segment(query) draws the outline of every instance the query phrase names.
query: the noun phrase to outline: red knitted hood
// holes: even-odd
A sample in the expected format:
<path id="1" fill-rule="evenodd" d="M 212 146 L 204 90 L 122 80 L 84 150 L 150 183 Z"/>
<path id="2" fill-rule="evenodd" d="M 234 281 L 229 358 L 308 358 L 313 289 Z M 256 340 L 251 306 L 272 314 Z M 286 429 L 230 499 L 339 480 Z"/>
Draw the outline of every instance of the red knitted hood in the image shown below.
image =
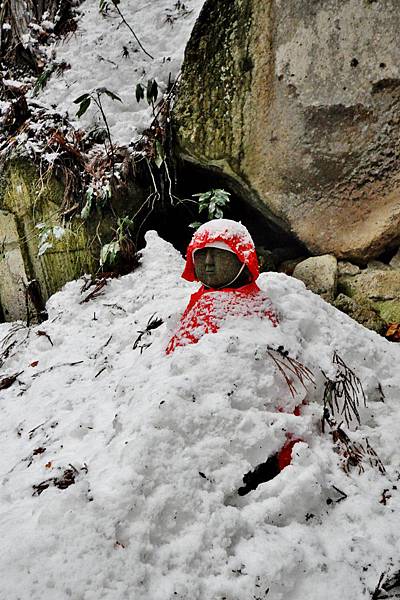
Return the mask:
<path id="1" fill-rule="evenodd" d="M 195 233 L 188 247 L 185 268 L 182 274 L 182 278 L 191 281 L 197 281 L 194 268 L 193 257 L 193 252 L 215 242 L 223 242 L 234 252 L 241 262 L 247 266 L 252 278 L 253 283 L 258 278 L 259 274 L 258 262 L 256 253 L 254 243 L 247 229 L 240 223 L 232 220 L 224 219 L 216 219 L 208 222 L 201 226 Z"/>

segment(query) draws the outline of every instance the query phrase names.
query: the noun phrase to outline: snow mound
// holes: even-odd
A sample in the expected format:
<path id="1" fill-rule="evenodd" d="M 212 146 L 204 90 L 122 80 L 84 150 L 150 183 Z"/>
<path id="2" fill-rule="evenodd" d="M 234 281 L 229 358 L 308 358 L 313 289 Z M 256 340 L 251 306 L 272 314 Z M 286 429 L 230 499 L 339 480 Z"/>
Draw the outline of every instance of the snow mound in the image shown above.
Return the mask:
<path id="1" fill-rule="evenodd" d="M 268 597 L 278 600 L 360 599 L 371 596 L 382 572 L 397 569 L 400 543 L 397 533 L 400 508 L 397 486 L 400 421 L 399 348 L 360 326 L 304 288 L 300 282 L 281 274 L 262 274 L 258 284 L 267 291 L 280 317 L 279 328 L 257 318 L 227 319 L 221 330 L 167 356 L 164 351 L 179 316 L 196 286 L 180 280 L 184 260 L 170 245 L 149 231 L 140 267 L 133 273 L 108 283 L 102 295 L 82 304 L 81 281 L 72 282 L 48 301 L 49 321 L 29 329 L 17 324 L 0 325 L 3 347 L 14 344 L 1 369 L 1 377 L 21 372 L 14 384 L 0 392 L 1 438 L 0 471 L 1 599 L 147 600 L 251 600 Z M 332 358 L 335 350 L 363 381 L 368 407 L 360 407 L 361 426 L 347 432 L 355 441 L 369 440 L 387 470 L 382 474 L 370 460 L 345 474 L 331 436 L 320 431 L 324 375 L 332 373 Z M 304 441 L 296 445 L 292 463 L 279 476 L 241 498 L 237 493 L 245 474 L 281 448 L 289 431 Z M 294 398 L 267 350 L 281 346 L 315 374 L 316 386 L 297 387 Z M 294 407 L 307 399 L 301 417 L 293 414 Z"/>

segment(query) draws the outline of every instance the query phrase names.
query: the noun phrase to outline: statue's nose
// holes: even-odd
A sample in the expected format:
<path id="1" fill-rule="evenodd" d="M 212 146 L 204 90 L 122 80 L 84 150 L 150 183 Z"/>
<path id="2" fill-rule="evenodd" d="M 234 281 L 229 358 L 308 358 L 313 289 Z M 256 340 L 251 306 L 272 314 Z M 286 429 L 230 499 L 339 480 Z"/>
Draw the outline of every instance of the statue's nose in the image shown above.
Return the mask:
<path id="1" fill-rule="evenodd" d="M 214 254 L 212 250 L 213 249 L 209 249 L 206 254 L 205 263 L 206 266 L 214 266 Z"/>

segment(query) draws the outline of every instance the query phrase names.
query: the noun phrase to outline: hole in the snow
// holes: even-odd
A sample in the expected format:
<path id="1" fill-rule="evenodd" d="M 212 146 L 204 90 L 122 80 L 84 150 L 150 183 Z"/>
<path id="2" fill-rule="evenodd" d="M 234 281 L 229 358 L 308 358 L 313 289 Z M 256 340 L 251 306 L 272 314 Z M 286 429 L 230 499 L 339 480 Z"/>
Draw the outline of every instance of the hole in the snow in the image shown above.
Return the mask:
<path id="1" fill-rule="evenodd" d="M 259 485 L 272 479 L 277 476 L 280 472 L 277 453 L 267 459 L 267 461 L 258 465 L 252 470 L 247 473 L 243 476 L 243 483 L 246 484 L 238 489 L 238 495 L 243 496 L 256 489 Z"/>

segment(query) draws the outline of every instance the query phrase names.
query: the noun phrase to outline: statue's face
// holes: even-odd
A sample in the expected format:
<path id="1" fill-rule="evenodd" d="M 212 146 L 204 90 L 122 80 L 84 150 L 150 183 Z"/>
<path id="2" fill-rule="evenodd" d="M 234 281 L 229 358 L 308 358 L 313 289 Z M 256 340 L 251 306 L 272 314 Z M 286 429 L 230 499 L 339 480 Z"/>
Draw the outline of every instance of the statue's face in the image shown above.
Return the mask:
<path id="1" fill-rule="evenodd" d="M 236 255 L 230 251 L 211 247 L 207 247 L 196 251 L 193 256 L 195 271 L 198 280 L 208 287 L 217 288 L 222 288 L 228 285 L 238 274 L 242 266 L 242 264 Z"/>

